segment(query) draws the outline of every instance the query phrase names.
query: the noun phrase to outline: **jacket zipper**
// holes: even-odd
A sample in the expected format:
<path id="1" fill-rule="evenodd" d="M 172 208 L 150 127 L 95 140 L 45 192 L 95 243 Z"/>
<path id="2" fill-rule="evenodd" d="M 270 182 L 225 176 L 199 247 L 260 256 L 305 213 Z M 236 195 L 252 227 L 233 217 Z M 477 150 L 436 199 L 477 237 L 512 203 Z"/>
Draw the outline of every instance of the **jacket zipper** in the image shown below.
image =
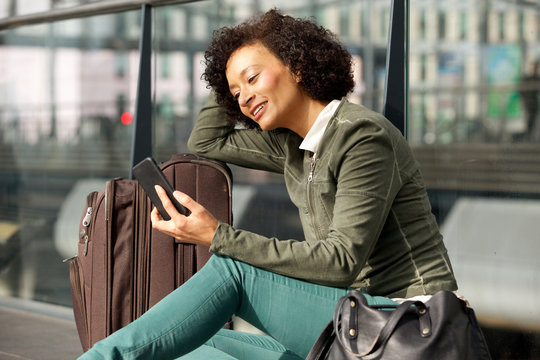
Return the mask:
<path id="1" fill-rule="evenodd" d="M 313 214 L 313 212 L 311 200 L 311 184 L 313 180 L 313 176 L 316 163 L 317 159 L 316 158 L 316 152 L 311 159 L 310 167 L 310 171 L 308 176 L 307 189 L 307 196 L 308 210 L 310 214 Z"/>

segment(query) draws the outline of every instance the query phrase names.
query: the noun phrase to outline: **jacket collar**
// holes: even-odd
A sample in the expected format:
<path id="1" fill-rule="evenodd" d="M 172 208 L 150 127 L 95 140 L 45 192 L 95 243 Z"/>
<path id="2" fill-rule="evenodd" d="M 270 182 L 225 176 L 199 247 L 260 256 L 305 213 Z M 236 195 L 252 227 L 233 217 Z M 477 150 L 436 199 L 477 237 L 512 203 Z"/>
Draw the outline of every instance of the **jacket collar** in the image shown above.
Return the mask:
<path id="1" fill-rule="evenodd" d="M 299 147 L 300 149 L 316 153 L 325 131 L 328 124 L 335 113 L 341 102 L 340 100 L 333 100 L 323 109 L 306 135 Z"/>

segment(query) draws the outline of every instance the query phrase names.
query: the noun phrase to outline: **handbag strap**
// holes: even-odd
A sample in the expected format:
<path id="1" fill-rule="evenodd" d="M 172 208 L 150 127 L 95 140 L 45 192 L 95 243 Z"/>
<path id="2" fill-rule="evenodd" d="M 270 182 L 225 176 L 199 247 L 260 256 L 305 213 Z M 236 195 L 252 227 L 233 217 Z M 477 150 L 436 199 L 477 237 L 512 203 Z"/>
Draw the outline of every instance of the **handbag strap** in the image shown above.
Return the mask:
<path id="1" fill-rule="evenodd" d="M 407 301 L 403 303 L 394 311 L 385 325 L 381 330 L 375 341 L 374 348 L 376 349 L 386 344 L 399 322 L 407 312 L 413 305 L 419 320 L 419 332 L 422 337 L 429 337 L 431 334 L 431 320 L 426 305 L 420 301 Z"/>
<path id="2" fill-rule="evenodd" d="M 366 356 L 372 353 L 378 349 L 385 346 L 400 321 L 410 308 L 415 309 L 419 322 L 419 332 L 422 337 L 427 337 L 431 335 L 431 321 L 428 309 L 424 303 L 420 301 L 405 301 L 394 310 L 386 323 L 375 338 L 370 347 L 363 353 L 351 350 L 351 346 L 344 344 L 344 339 L 338 334 L 336 337 L 345 350 L 355 356 L 360 357 Z M 354 298 L 358 304 L 351 308 L 351 317 L 356 317 L 356 312 L 363 307 L 361 305 L 368 306 L 363 296 L 357 292 L 353 292 L 339 300 L 334 317 L 334 328 L 341 332 L 349 332 L 350 329 L 342 329 L 340 325 L 341 317 L 341 309 L 346 301 Z M 362 327 L 362 324 L 357 325 Z"/>

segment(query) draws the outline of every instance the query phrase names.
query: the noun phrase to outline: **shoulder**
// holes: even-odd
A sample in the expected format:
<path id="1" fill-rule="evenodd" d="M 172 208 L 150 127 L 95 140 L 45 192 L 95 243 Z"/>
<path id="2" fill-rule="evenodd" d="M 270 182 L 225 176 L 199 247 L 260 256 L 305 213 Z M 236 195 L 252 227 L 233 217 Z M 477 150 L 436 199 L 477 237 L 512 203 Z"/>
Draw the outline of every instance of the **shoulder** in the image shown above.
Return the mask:
<path id="1" fill-rule="evenodd" d="M 387 119 L 380 113 L 366 107 L 362 105 L 353 103 L 343 98 L 340 104 L 329 124 L 329 135 L 335 136 L 347 139 L 350 141 L 359 141 L 362 139 L 377 137 L 375 138 L 385 138 L 394 144 L 405 140 L 400 131 Z"/>
<path id="2" fill-rule="evenodd" d="M 345 99 L 342 100 L 339 108 L 337 109 L 335 119 L 339 124 L 351 124 L 351 126 L 365 126 L 371 123 L 374 126 L 382 128 L 388 128 L 389 126 L 393 126 L 389 120 L 384 117 L 381 113 L 373 110 L 362 105 L 353 103 Z"/>
<path id="3" fill-rule="evenodd" d="M 326 155 L 332 154 L 333 159 L 341 158 L 347 161 L 373 163 L 375 159 L 386 162 L 396 162 L 404 172 L 413 172 L 416 167 L 412 151 L 402 132 L 380 113 L 363 106 L 343 100 L 327 130 L 323 139 L 324 143 L 323 147 L 326 151 Z"/>

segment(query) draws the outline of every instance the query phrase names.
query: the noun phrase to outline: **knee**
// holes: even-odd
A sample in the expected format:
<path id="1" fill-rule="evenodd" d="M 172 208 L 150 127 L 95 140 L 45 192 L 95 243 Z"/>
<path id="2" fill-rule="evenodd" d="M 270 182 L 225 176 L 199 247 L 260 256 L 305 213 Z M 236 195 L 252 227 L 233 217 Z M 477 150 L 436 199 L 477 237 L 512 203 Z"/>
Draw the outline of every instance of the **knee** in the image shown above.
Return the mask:
<path id="1" fill-rule="evenodd" d="M 236 260 L 227 256 L 223 255 L 213 254 L 203 268 L 209 267 L 221 272 L 224 274 L 229 274 L 233 275 L 233 276 L 242 272 L 239 265 L 239 261 Z"/>

